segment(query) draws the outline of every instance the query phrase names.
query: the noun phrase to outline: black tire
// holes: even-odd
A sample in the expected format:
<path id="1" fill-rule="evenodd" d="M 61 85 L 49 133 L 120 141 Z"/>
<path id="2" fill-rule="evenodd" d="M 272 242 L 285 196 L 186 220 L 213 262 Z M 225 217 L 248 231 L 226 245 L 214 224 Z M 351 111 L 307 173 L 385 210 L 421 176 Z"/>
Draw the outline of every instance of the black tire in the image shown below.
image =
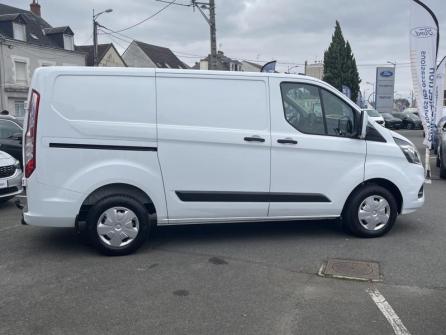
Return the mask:
<path id="1" fill-rule="evenodd" d="M 6 203 L 8 201 L 14 198 L 14 196 L 10 196 L 6 197 L 0 198 L 0 204 Z"/>
<path id="2" fill-rule="evenodd" d="M 445 179 L 446 179 L 446 164 L 444 160 L 445 160 L 443 156 L 442 156 L 440 160 L 440 167 L 439 165 L 440 173 L 440 178 Z"/>
<path id="3" fill-rule="evenodd" d="M 396 200 L 392 193 L 385 188 L 381 186 L 373 184 L 367 184 L 351 195 L 346 205 L 342 216 L 344 229 L 354 235 L 366 238 L 371 238 L 383 236 L 391 230 L 395 222 L 398 215 L 398 208 Z M 390 213 L 387 223 L 382 225 L 382 227 L 376 230 L 369 230 L 362 225 L 359 219 L 358 214 L 360 206 L 364 200 L 372 196 L 379 196 L 385 199 L 389 206 Z"/>
<path id="4" fill-rule="evenodd" d="M 131 197 L 123 195 L 111 195 L 97 202 L 89 211 L 87 217 L 87 229 L 86 233 L 89 241 L 99 252 L 109 256 L 119 256 L 131 254 L 139 248 L 147 239 L 152 226 L 147 209 L 143 204 Z M 98 222 L 101 217 L 108 209 L 117 208 L 124 208 L 132 211 L 135 215 L 139 224 L 139 228 L 137 234 L 129 244 L 117 247 L 106 244 L 100 236 L 97 230 Z"/>

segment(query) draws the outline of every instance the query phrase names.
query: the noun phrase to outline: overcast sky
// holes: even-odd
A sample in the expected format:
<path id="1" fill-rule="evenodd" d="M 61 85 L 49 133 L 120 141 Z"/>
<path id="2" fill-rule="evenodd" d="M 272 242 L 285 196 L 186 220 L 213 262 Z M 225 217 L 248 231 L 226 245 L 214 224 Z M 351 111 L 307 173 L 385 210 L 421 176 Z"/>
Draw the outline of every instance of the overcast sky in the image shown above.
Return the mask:
<path id="1" fill-rule="evenodd" d="M 362 90 L 366 90 L 368 95 L 373 92 L 371 86 L 365 82 L 375 82 L 375 69 L 377 65 L 386 65 L 387 61 L 397 62 L 396 89 L 401 96 L 408 97 L 412 88 L 409 61 L 409 0 L 216 0 L 217 26 L 217 45 L 228 57 L 256 61 L 261 64 L 272 59 L 278 60 L 281 70 L 287 70 L 288 66 L 301 65 L 291 72 L 303 72 L 303 63 L 323 60 L 323 55 L 330 42 L 336 20 L 340 21 L 344 36 L 350 42 L 357 61 L 362 83 Z M 172 5 L 154 18 L 132 29 L 123 32 L 118 38 L 100 34 L 99 43 L 113 42 L 121 52 L 126 48 L 130 39 L 134 39 L 171 48 L 183 61 L 191 65 L 197 60 L 209 54 L 209 27 L 197 10 L 194 14 L 191 8 Z M 97 12 L 112 7 L 112 13 L 102 15 L 99 20 L 101 24 L 115 31 L 141 21 L 167 4 L 151 0 L 77 0 L 73 1 L 47 0 L 38 0 L 42 7 L 42 16 L 53 26 L 69 25 L 75 33 L 75 43 L 79 45 L 92 43 L 92 29 L 91 16 L 93 7 Z M 441 34 L 439 58 L 446 55 L 446 15 L 445 0 L 425 0 L 426 4 L 435 12 L 439 21 Z M 22 8 L 29 8 L 30 0 L 2 0 L 3 3 Z M 190 0 L 177 0 L 178 3 L 190 3 Z"/>

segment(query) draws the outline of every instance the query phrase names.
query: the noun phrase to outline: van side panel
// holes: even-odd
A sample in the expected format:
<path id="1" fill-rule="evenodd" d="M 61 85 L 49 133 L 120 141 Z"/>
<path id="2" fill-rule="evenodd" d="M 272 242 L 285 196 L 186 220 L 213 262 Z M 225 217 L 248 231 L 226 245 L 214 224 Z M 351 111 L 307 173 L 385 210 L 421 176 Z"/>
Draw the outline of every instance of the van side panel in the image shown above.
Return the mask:
<path id="1" fill-rule="evenodd" d="M 159 157 L 164 179 L 169 213 L 169 223 L 191 223 L 224 221 L 266 217 L 269 203 L 257 199 L 269 192 L 270 172 L 270 122 L 267 78 L 243 76 L 230 78 L 216 75 L 190 74 L 185 75 L 164 73 L 157 75 L 157 97 Z M 258 137 L 259 141 L 248 141 L 246 137 Z"/>
<path id="2" fill-rule="evenodd" d="M 156 109 L 155 82 L 154 71 L 128 72 L 124 74 L 111 71 L 98 71 L 92 74 L 91 70 L 75 71 L 52 70 L 48 74 L 43 87 L 37 88 L 42 96 L 38 119 L 37 168 L 29 180 L 27 189 L 29 197 L 28 211 L 25 215 L 25 221 L 30 224 L 53 226 L 73 226 L 81 204 L 90 193 L 102 186 L 114 183 L 130 184 L 139 188 L 151 198 L 157 211 L 157 215 L 162 218 L 167 216 L 164 192 L 160 168 L 157 157 Z M 40 216 L 46 220 L 39 220 Z"/>

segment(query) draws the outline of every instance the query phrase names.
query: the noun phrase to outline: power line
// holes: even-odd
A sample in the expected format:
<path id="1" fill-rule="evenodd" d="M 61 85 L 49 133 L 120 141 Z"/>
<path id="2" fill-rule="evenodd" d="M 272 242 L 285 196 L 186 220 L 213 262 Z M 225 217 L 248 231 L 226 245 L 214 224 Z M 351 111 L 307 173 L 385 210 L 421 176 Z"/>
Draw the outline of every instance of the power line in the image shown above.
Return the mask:
<path id="1" fill-rule="evenodd" d="M 125 28 L 114 31 L 112 32 L 116 33 L 119 33 L 133 28 L 153 18 L 165 10 L 176 2 L 178 0 L 173 0 L 156 12 L 148 17 L 132 25 Z"/>
<path id="2" fill-rule="evenodd" d="M 115 43 L 120 47 L 123 49 L 126 49 L 126 47 L 124 47 L 121 43 L 120 44 L 114 36 L 110 35 L 108 35 L 109 39 L 114 43 Z"/>
<path id="3" fill-rule="evenodd" d="M 121 37 L 116 34 L 109 32 L 107 32 L 101 29 L 99 29 L 101 33 L 106 35 L 115 37 L 117 39 L 130 44 L 134 39 L 128 37 L 126 38 Z M 100 27 L 108 30 L 110 30 L 109 29 L 103 26 Z"/>
<path id="4" fill-rule="evenodd" d="M 130 44 L 134 38 L 128 35 L 116 32 L 111 29 L 101 25 L 101 28 L 106 29 L 106 31 L 101 30 L 101 33 L 111 35 L 120 40 Z M 196 59 L 202 59 L 208 56 L 205 55 L 201 55 L 184 52 L 177 50 L 171 50 L 175 53 L 179 55 L 179 57 L 185 58 Z M 235 58 L 240 59 L 251 62 L 264 63 L 271 61 L 271 59 L 261 59 L 263 60 L 255 59 L 250 59 L 245 57 L 241 57 L 233 56 Z M 304 63 L 293 62 L 285 60 L 281 61 L 277 59 L 277 64 L 282 65 L 295 65 L 304 66 Z M 369 63 L 357 64 L 357 67 L 369 67 L 373 68 L 384 64 L 385 62 L 379 63 Z M 406 61 L 404 62 L 397 62 L 395 66 L 401 68 L 410 67 L 410 61 Z"/>

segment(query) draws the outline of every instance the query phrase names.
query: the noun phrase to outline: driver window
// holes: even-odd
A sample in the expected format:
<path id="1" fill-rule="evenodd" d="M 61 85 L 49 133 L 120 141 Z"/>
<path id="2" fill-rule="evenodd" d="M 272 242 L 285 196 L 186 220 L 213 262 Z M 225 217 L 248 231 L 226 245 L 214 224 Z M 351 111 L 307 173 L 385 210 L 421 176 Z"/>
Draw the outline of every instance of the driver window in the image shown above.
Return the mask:
<path id="1" fill-rule="evenodd" d="M 320 97 L 318 88 L 315 86 L 297 83 L 282 83 L 281 88 L 285 118 L 292 126 L 303 133 L 320 135 L 324 135 L 326 134 Z"/>
<path id="2" fill-rule="evenodd" d="M 333 94 L 321 88 L 321 93 L 322 97 L 325 115 L 327 128 L 327 134 L 333 136 L 352 137 L 355 132 L 355 113 L 352 108 L 340 99 Z"/>

